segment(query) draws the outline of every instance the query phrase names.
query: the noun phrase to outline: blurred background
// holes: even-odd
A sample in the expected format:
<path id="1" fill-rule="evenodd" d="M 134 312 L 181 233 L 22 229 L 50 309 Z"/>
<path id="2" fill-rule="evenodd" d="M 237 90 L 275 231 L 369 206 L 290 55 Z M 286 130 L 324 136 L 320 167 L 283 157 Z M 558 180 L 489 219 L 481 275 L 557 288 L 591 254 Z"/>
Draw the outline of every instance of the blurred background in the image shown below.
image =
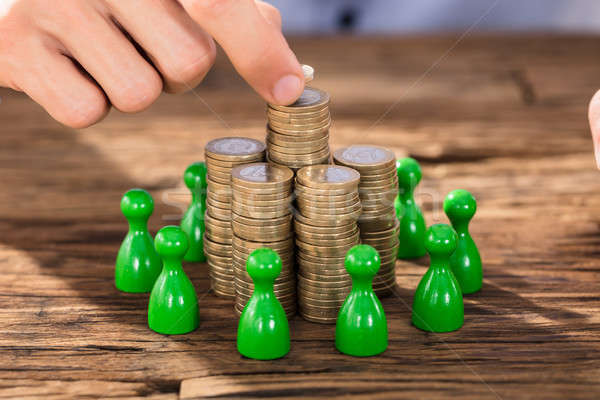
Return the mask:
<path id="1" fill-rule="evenodd" d="M 456 31 L 472 28 L 482 31 L 527 31 L 590 32 L 600 32 L 600 0 L 594 0 L 303 0 L 299 1 L 285 0 L 266 0 L 281 10 L 284 30 L 288 33 L 308 34 L 313 33 L 329 34 L 342 32 L 384 34 Z"/>

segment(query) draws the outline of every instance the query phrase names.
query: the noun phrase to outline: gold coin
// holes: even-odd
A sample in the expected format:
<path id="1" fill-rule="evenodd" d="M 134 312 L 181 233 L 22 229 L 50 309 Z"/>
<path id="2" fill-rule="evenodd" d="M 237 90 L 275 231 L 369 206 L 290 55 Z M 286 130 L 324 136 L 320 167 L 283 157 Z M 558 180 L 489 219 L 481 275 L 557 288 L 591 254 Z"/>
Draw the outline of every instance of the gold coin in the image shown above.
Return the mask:
<path id="1" fill-rule="evenodd" d="M 361 209 L 359 208 L 352 212 L 347 214 L 331 215 L 315 212 L 304 207 L 301 212 L 303 216 L 304 216 L 310 219 L 319 220 L 319 223 L 323 223 L 331 221 L 334 221 L 342 223 L 347 223 L 347 221 L 357 221 L 361 214 Z"/>
<path id="2" fill-rule="evenodd" d="M 303 225 L 307 225 L 315 227 L 332 227 L 330 228 L 338 227 L 336 228 L 346 227 L 353 224 L 357 222 L 346 219 L 315 219 L 306 217 L 299 213 L 295 213 L 294 217 L 297 222 Z"/>
<path id="3" fill-rule="evenodd" d="M 323 117 L 331 114 L 327 105 L 326 105 L 319 109 L 313 111 L 299 112 L 294 112 L 280 111 L 273 108 L 268 105 L 266 110 L 268 118 L 274 117 L 286 120 L 310 118 L 314 118 Z"/>
<path id="4" fill-rule="evenodd" d="M 269 156 L 271 160 L 284 162 L 288 161 L 294 163 L 305 161 L 309 161 L 320 160 L 324 157 L 328 157 L 330 153 L 329 147 L 328 145 L 321 149 L 318 150 L 313 153 L 307 154 L 290 154 L 282 153 L 277 151 L 272 148 L 269 149 Z"/>
<path id="5" fill-rule="evenodd" d="M 252 163 L 254 164 L 241 165 L 232 169 L 232 181 L 234 185 L 234 190 L 237 185 L 253 189 L 263 189 L 271 187 L 285 187 L 291 184 L 294 173 L 286 167 L 281 167 L 266 163 Z"/>
<path id="6" fill-rule="evenodd" d="M 314 273 L 307 270 L 300 270 L 299 274 L 308 279 L 321 282 L 338 282 L 345 281 L 351 284 L 352 281 L 348 273 L 344 271 L 344 274 L 334 275 L 323 275 L 318 273 Z"/>
<path id="7" fill-rule="evenodd" d="M 374 181 L 386 179 L 393 179 L 395 176 L 397 180 L 397 172 L 395 168 L 393 168 L 388 171 L 377 174 L 371 174 L 361 173 L 361 182 L 366 183 L 368 184 L 369 182 Z"/>
<path id="8" fill-rule="evenodd" d="M 352 204 L 353 202 L 360 201 L 360 196 L 359 198 L 358 192 L 351 192 L 346 194 L 340 195 L 316 195 L 308 194 L 308 192 L 297 192 L 296 197 L 297 201 L 301 201 L 309 203 L 326 204 Z"/>
<path id="9" fill-rule="evenodd" d="M 275 206 L 283 204 L 289 204 L 293 201 L 294 197 L 288 193 L 284 192 L 275 196 L 255 194 L 249 195 L 243 195 L 239 190 L 233 198 L 233 201 L 237 202 L 241 204 L 246 205 Z"/>
<path id="10" fill-rule="evenodd" d="M 281 250 L 289 249 L 294 247 L 294 243 L 293 239 L 288 239 L 280 241 L 270 243 L 266 246 L 262 243 L 251 241 L 241 239 L 234 236 L 233 240 L 234 246 L 254 250 L 258 248 L 268 247 L 276 251 Z"/>
<path id="11" fill-rule="evenodd" d="M 225 220 L 223 221 L 231 220 L 231 210 L 225 210 L 220 208 L 209 206 L 207 209 L 211 216 L 215 217 L 216 219 Z"/>
<path id="12" fill-rule="evenodd" d="M 315 214 L 319 215 L 321 214 L 329 216 L 340 216 L 344 215 L 353 214 L 358 211 L 359 212 L 362 208 L 360 199 L 349 206 L 343 207 L 330 207 L 315 206 L 315 203 L 306 204 L 306 203 L 299 204 L 299 210 L 303 215 L 308 216 L 310 212 L 310 214 Z"/>
<path id="13" fill-rule="evenodd" d="M 292 147 L 282 146 L 274 144 L 267 140 L 269 152 L 275 152 L 279 154 L 284 154 L 292 156 L 294 155 L 303 156 L 313 154 L 321 151 L 326 148 L 328 149 L 328 145 L 327 140 L 317 146 L 309 145 L 305 147 Z"/>
<path id="14" fill-rule="evenodd" d="M 324 140 L 325 138 L 329 138 L 329 131 L 321 131 L 314 133 L 310 134 L 306 133 L 302 135 L 290 135 L 275 131 L 271 130 L 268 126 L 266 130 L 267 134 L 266 139 L 271 141 L 274 143 L 288 146 L 293 147 L 293 146 L 306 147 L 306 145 L 319 140 Z"/>
<path id="15" fill-rule="evenodd" d="M 358 192 L 356 188 L 344 188 L 320 189 L 306 186 L 297 180 L 296 179 L 295 186 L 295 191 L 298 197 L 306 195 L 307 196 L 346 196 L 350 194 L 354 195 Z"/>
<path id="16" fill-rule="evenodd" d="M 347 244 L 336 246 L 318 246 L 309 244 L 302 241 L 296 238 L 296 243 L 297 247 L 310 254 L 321 256 L 335 256 L 345 254 L 350 248 L 359 243 L 358 237 L 356 240 Z"/>
<path id="17" fill-rule="evenodd" d="M 309 298 L 313 300 L 344 300 L 350 292 L 351 288 L 350 287 L 338 289 L 330 289 L 323 291 L 316 292 L 316 291 L 307 290 L 303 287 L 299 286 L 297 292 L 299 297 L 305 298 Z"/>
<path id="18" fill-rule="evenodd" d="M 360 197 L 356 194 L 353 196 L 351 196 L 343 200 L 335 200 L 335 198 L 331 197 L 330 198 L 322 197 L 322 200 L 314 200 L 314 198 L 308 198 L 303 195 L 298 197 L 296 201 L 299 206 L 312 206 L 318 208 L 328 208 L 328 209 L 340 207 L 348 207 L 360 203 Z"/>
<path id="19" fill-rule="evenodd" d="M 239 161 L 250 158 L 256 158 L 258 154 L 264 153 L 266 149 L 265 144 L 257 140 L 243 137 L 226 137 L 213 140 L 206 144 L 205 151 L 206 156 L 219 160 L 228 161 Z"/>
<path id="20" fill-rule="evenodd" d="M 231 227 L 231 222 L 227 220 L 222 220 L 214 217 L 211 213 L 209 208 L 207 208 L 207 212 L 204 214 L 206 223 L 209 223 L 215 226 L 226 228 Z"/>
<path id="21" fill-rule="evenodd" d="M 266 156 L 270 163 L 277 165 L 284 165 L 294 171 L 296 171 L 305 166 L 312 165 L 320 164 L 329 163 L 330 159 L 330 153 L 329 153 L 321 158 L 319 158 L 312 160 L 307 160 L 287 161 L 283 161 L 273 160 Z M 285 164 L 279 164 L 283 162 Z"/>
<path id="22" fill-rule="evenodd" d="M 231 217 L 237 222 L 245 225 L 252 226 L 257 226 L 264 225 L 266 221 L 252 218 L 245 217 L 240 215 L 233 212 Z M 286 215 L 278 218 L 274 218 L 269 221 L 272 226 L 277 226 L 282 224 L 289 223 L 292 219 L 292 215 Z"/>
<path id="23" fill-rule="evenodd" d="M 324 289 L 335 289 L 350 288 L 352 284 L 351 279 L 347 278 L 343 278 L 337 281 L 330 281 L 316 280 L 310 279 L 301 275 L 297 275 L 299 287 L 307 288 Z"/>
<path id="24" fill-rule="evenodd" d="M 346 253 L 338 256 L 323 257 L 308 253 L 300 249 L 296 255 L 296 259 L 298 264 L 306 265 L 308 269 L 309 268 L 319 268 L 323 270 L 323 271 L 328 270 L 345 269 L 344 265 Z"/>
<path id="25" fill-rule="evenodd" d="M 306 86 L 303 92 L 295 102 L 288 106 L 284 106 L 269 104 L 269 107 L 273 108 L 273 109 L 291 113 L 304 113 L 321 109 L 329 104 L 329 95 L 325 92 L 312 87 Z"/>
<path id="26" fill-rule="evenodd" d="M 304 235 L 297 234 L 296 239 L 301 241 L 304 243 L 322 247 L 337 247 L 341 246 L 354 245 L 360 243 L 360 238 L 357 231 L 356 233 L 350 236 L 343 238 L 319 239 L 318 240 L 313 237 L 308 237 Z"/>
<path id="27" fill-rule="evenodd" d="M 298 229 L 295 233 L 298 238 L 304 241 L 311 240 L 309 241 L 330 240 L 336 240 L 345 239 L 351 237 L 357 236 L 359 233 L 358 227 L 354 227 L 354 229 L 349 229 L 349 230 L 337 233 L 320 233 L 306 232 Z"/>
<path id="28" fill-rule="evenodd" d="M 206 200 L 210 199 L 216 201 L 224 203 L 231 203 L 232 198 L 231 193 L 229 194 L 218 193 L 207 191 L 206 196 Z"/>
<path id="29" fill-rule="evenodd" d="M 276 131 L 305 131 L 309 132 L 314 131 L 318 131 L 321 129 L 326 127 L 329 128 L 331 124 L 330 118 L 328 118 L 317 120 L 313 120 L 311 123 L 308 119 L 301 122 L 292 123 L 288 122 L 282 122 L 274 118 L 270 118 L 268 124 L 270 129 Z"/>
<path id="30" fill-rule="evenodd" d="M 222 210 L 230 210 L 231 208 L 231 203 L 225 202 L 221 202 L 212 198 L 207 198 L 206 201 L 207 206 L 215 207 L 218 208 Z"/>
<path id="31" fill-rule="evenodd" d="M 298 222 L 294 222 L 294 228 L 295 232 L 300 233 L 304 235 L 337 235 L 346 234 L 355 230 L 353 229 L 357 229 L 357 225 L 355 221 L 346 226 L 334 227 L 324 227 L 305 225 Z"/>
<path id="32" fill-rule="evenodd" d="M 209 180 L 207 180 L 207 187 L 209 192 L 213 192 L 213 193 L 225 196 L 227 195 L 231 196 L 232 191 L 230 183 L 224 184 L 223 184 Z"/>
<path id="33" fill-rule="evenodd" d="M 267 111 L 267 115 L 269 123 L 269 125 L 276 126 L 299 126 L 301 127 L 306 125 L 311 126 L 324 124 L 330 121 L 330 115 L 328 107 L 322 112 L 313 116 L 301 117 L 296 117 L 295 114 L 286 114 L 289 116 L 286 117 Z"/>
<path id="34" fill-rule="evenodd" d="M 359 171 L 380 170 L 388 168 L 391 168 L 390 165 L 395 166 L 396 159 L 394 153 L 387 149 L 378 146 L 366 145 L 352 145 L 348 147 L 340 149 L 334 152 L 334 159 L 337 163 L 357 169 Z"/>
<path id="35" fill-rule="evenodd" d="M 254 158 L 247 158 L 243 160 L 239 161 L 226 161 L 212 158 L 208 156 L 205 157 L 207 169 L 214 167 L 212 166 L 217 166 L 221 168 L 228 168 L 230 169 L 238 165 L 246 163 L 255 162 L 260 162 L 264 161 L 265 153 L 262 152 L 257 154 Z"/>
<path id="36" fill-rule="evenodd" d="M 304 186 L 322 190 L 339 189 L 346 189 L 347 192 L 357 190 L 360 179 L 360 174 L 351 168 L 333 165 L 316 165 L 305 167 L 299 170 L 295 180 Z"/>
<path id="37" fill-rule="evenodd" d="M 293 236 L 293 232 L 290 230 L 284 231 L 266 232 L 254 233 L 234 228 L 235 235 L 243 239 L 250 240 L 254 240 L 260 242 L 266 242 L 266 243 L 291 237 Z"/>
<path id="38" fill-rule="evenodd" d="M 232 209 L 236 214 L 250 218 L 261 219 L 268 219 L 281 217 L 289 214 L 292 212 L 291 207 L 269 208 L 268 211 L 261 211 L 259 207 L 253 208 L 240 206 L 235 203 L 232 205 Z"/>
<path id="39" fill-rule="evenodd" d="M 225 174 L 230 174 L 232 167 L 219 165 L 211 163 L 207 165 L 207 172 L 217 172 Z"/>

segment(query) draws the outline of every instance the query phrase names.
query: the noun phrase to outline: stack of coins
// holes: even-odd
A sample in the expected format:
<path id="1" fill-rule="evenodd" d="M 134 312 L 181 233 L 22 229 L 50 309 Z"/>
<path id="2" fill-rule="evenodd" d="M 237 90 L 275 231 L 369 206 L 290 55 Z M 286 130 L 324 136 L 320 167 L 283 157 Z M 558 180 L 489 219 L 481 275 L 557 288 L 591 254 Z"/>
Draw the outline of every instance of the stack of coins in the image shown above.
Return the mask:
<path id="1" fill-rule="evenodd" d="M 302 316 L 309 321 L 323 323 L 335 323 L 339 309 L 350 291 L 352 284 L 350 277 L 345 270 L 344 261 L 346 253 L 349 249 L 360 242 L 359 231 L 356 222 L 361 212 L 361 204 L 358 192 L 360 176 L 354 169 L 333 165 L 316 165 L 302 168 L 296 174 L 296 190 L 298 210 L 294 222 L 296 238 L 298 269 L 298 292 L 299 310 Z"/>
<path id="2" fill-rule="evenodd" d="M 212 288 L 217 295 L 231 298 L 235 297 L 234 278 L 234 273 L 232 265 L 232 245 L 233 233 L 231 225 L 231 203 L 232 199 L 231 184 L 231 171 L 233 167 L 242 164 L 260 161 L 264 161 L 266 147 L 264 143 L 253 139 L 237 137 L 227 137 L 210 141 L 205 148 L 205 158 L 207 169 L 207 210 L 205 216 L 205 225 L 204 248 L 207 259 Z"/>
<path id="3" fill-rule="evenodd" d="M 395 156 L 393 152 L 387 149 L 375 146 L 355 145 L 340 149 L 334 152 L 334 163 L 353 168 L 360 173 L 360 180 L 359 191 L 362 207 L 362 213 L 359 220 L 359 224 L 362 242 L 373 245 L 377 249 L 382 260 L 382 265 L 373 282 L 376 293 L 380 296 L 390 294 L 395 284 L 395 255 L 397 255 L 398 241 L 396 232 L 398 228 L 394 205 L 394 200 L 398 192 L 398 183 L 395 165 Z"/>
<path id="4" fill-rule="evenodd" d="M 304 166 L 327 163 L 330 159 L 329 138 L 329 130 L 331 123 L 329 108 L 329 95 L 321 90 L 310 87 L 306 87 L 303 93 L 296 102 L 288 106 L 281 106 L 269 104 L 267 108 L 267 114 L 268 120 L 266 142 L 269 162 L 289 167 L 295 171 Z"/>
<path id="5" fill-rule="evenodd" d="M 275 294 L 289 317 L 296 313 L 296 288 L 292 218 L 292 193 L 293 173 L 289 168 L 265 163 L 255 163 L 236 167 L 232 171 L 232 223 L 233 233 L 232 248 L 235 294 L 235 310 L 240 314 L 251 297 L 254 285 L 246 269 L 247 258 L 253 250 L 263 247 L 270 248 L 278 253 L 282 261 L 282 271 L 275 281 L 274 286 Z"/>

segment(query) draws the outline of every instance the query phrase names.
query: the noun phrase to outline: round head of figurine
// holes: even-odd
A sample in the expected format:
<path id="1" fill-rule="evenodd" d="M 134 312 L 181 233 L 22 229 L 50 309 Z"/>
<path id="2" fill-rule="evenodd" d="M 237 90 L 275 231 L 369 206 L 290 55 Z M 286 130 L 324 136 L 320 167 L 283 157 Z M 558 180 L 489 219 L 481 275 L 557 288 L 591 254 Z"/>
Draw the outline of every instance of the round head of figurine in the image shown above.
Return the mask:
<path id="1" fill-rule="evenodd" d="M 190 190 L 200 188 L 206 188 L 207 184 L 207 180 L 206 176 L 207 172 L 206 164 L 203 162 L 196 162 L 188 166 L 184 174 L 184 183 Z"/>
<path id="2" fill-rule="evenodd" d="M 412 158 L 408 157 L 406 158 L 398 159 L 396 163 L 397 174 L 398 178 L 398 182 L 399 188 L 408 191 L 413 190 L 421 180 L 422 176 L 421 168 L 417 161 Z"/>
<path id="3" fill-rule="evenodd" d="M 148 219 L 151 215 L 154 209 L 154 203 L 150 194 L 146 191 L 142 189 L 131 189 L 122 197 L 121 204 L 121 211 L 127 219 Z"/>
<path id="4" fill-rule="evenodd" d="M 446 197 L 443 204 L 444 211 L 450 220 L 454 223 L 463 221 L 467 222 L 474 216 L 477 207 L 475 197 L 469 192 L 462 189 L 458 189 L 449 193 Z"/>
<path id="5" fill-rule="evenodd" d="M 433 256 L 450 256 L 455 250 L 457 246 L 457 235 L 453 228 L 445 224 L 434 224 L 426 231 L 425 246 L 428 253 Z"/>
<path id="6" fill-rule="evenodd" d="M 260 280 L 273 280 L 278 277 L 282 269 L 282 262 L 280 256 L 273 250 L 269 248 L 259 248 L 251 252 L 248 258 L 246 267 L 248 273 L 253 280 L 253 281 Z"/>
<path id="7" fill-rule="evenodd" d="M 183 258 L 188 249 L 189 243 L 187 235 L 177 226 L 167 226 L 160 229 L 155 238 L 155 249 L 160 256 L 164 258 L 166 257 Z"/>
<path id="8" fill-rule="evenodd" d="M 345 267 L 348 273 L 354 278 L 371 278 L 378 272 L 381 263 L 379 254 L 372 246 L 363 244 L 352 247 L 347 253 L 345 259 Z"/>

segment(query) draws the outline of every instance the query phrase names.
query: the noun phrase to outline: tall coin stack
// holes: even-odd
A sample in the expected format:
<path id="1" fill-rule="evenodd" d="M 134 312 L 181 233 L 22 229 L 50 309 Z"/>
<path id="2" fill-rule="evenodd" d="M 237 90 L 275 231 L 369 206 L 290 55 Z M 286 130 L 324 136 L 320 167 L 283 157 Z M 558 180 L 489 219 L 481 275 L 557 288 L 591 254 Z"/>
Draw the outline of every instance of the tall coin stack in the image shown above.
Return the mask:
<path id="1" fill-rule="evenodd" d="M 266 138 L 268 158 L 269 162 L 276 164 L 283 165 L 296 170 L 304 166 L 328 163 L 330 159 L 329 138 L 329 130 L 331 123 L 329 108 L 329 96 L 326 92 L 307 86 L 296 102 L 288 106 L 268 105 L 267 110 L 268 121 Z"/>
<path id="2" fill-rule="evenodd" d="M 246 269 L 247 258 L 253 250 L 263 247 L 270 248 L 278 253 L 282 261 L 282 271 L 275 281 L 274 286 L 275 294 L 289 317 L 296 313 L 296 281 L 294 265 L 294 245 L 292 223 L 292 194 L 293 172 L 289 168 L 265 163 L 255 163 L 236 167 L 232 171 L 233 200 L 231 205 L 233 234 L 232 247 L 235 293 L 236 298 L 235 309 L 240 314 L 251 297 L 254 286 L 253 282 Z"/>
<path id="3" fill-rule="evenodd" d="M 316 165 L 304 167 L 297 172 L 295 188 L 299 213 L 296 214 L 294 223 L 296 236 L 297 258 L 299 267 L 298 278 L 298 292 L 299 310 L 302 316 L 309 321 L 321 323 L 335 323 L 339 309 L 351 289 L 352 281 L 345 269 L 344 261 L 346 253 L 349 249 L 360 242 L 359 231 L 356 222 L 361 212 L 361 204 L 358 192 L 360 176 L 354 169 L 333 165 Z"/>
<path id="4" fill-rule="evenodd" d="M 205 216 L 205 225 L 204 248 L 207 258 L 212 288 L 217 295 L 231 298 L 235 297 L 234 274 L 232 263 L 232 245 L 233 233 L 231 223 L 231 204 L 232 200 L 231 179 L 231 171 L 233 167 L 241 164 L 264 161 L 266 147 L 264 143 L 253 139 L 238 137 L 226 137 L 210 141 L 205 148 L 205 160 L 207 168 L 207 210 Z"/>
<path id="5" fill-rule="evenodd" d="M 373 282 L 373 286 L 377 295 L 383 296 L 391 293 L 395 284 L 395 264 L 398 246 L 398 223 L 395 213 L 394 200 L 398 192 L 398 183 L 395 165 L 395 156 L 393 152 L 382 147 L 361 145 L 354 145 L 334 151 L 333 157 L 336 164 L 347 166 L 357 170 L 360 174 L 359 194 L 362 206 L 362 213 L 359 219 L 360 235 L 363 243 L 371 245 L 378 250 L 381 260 L 381 267 Z"/>

